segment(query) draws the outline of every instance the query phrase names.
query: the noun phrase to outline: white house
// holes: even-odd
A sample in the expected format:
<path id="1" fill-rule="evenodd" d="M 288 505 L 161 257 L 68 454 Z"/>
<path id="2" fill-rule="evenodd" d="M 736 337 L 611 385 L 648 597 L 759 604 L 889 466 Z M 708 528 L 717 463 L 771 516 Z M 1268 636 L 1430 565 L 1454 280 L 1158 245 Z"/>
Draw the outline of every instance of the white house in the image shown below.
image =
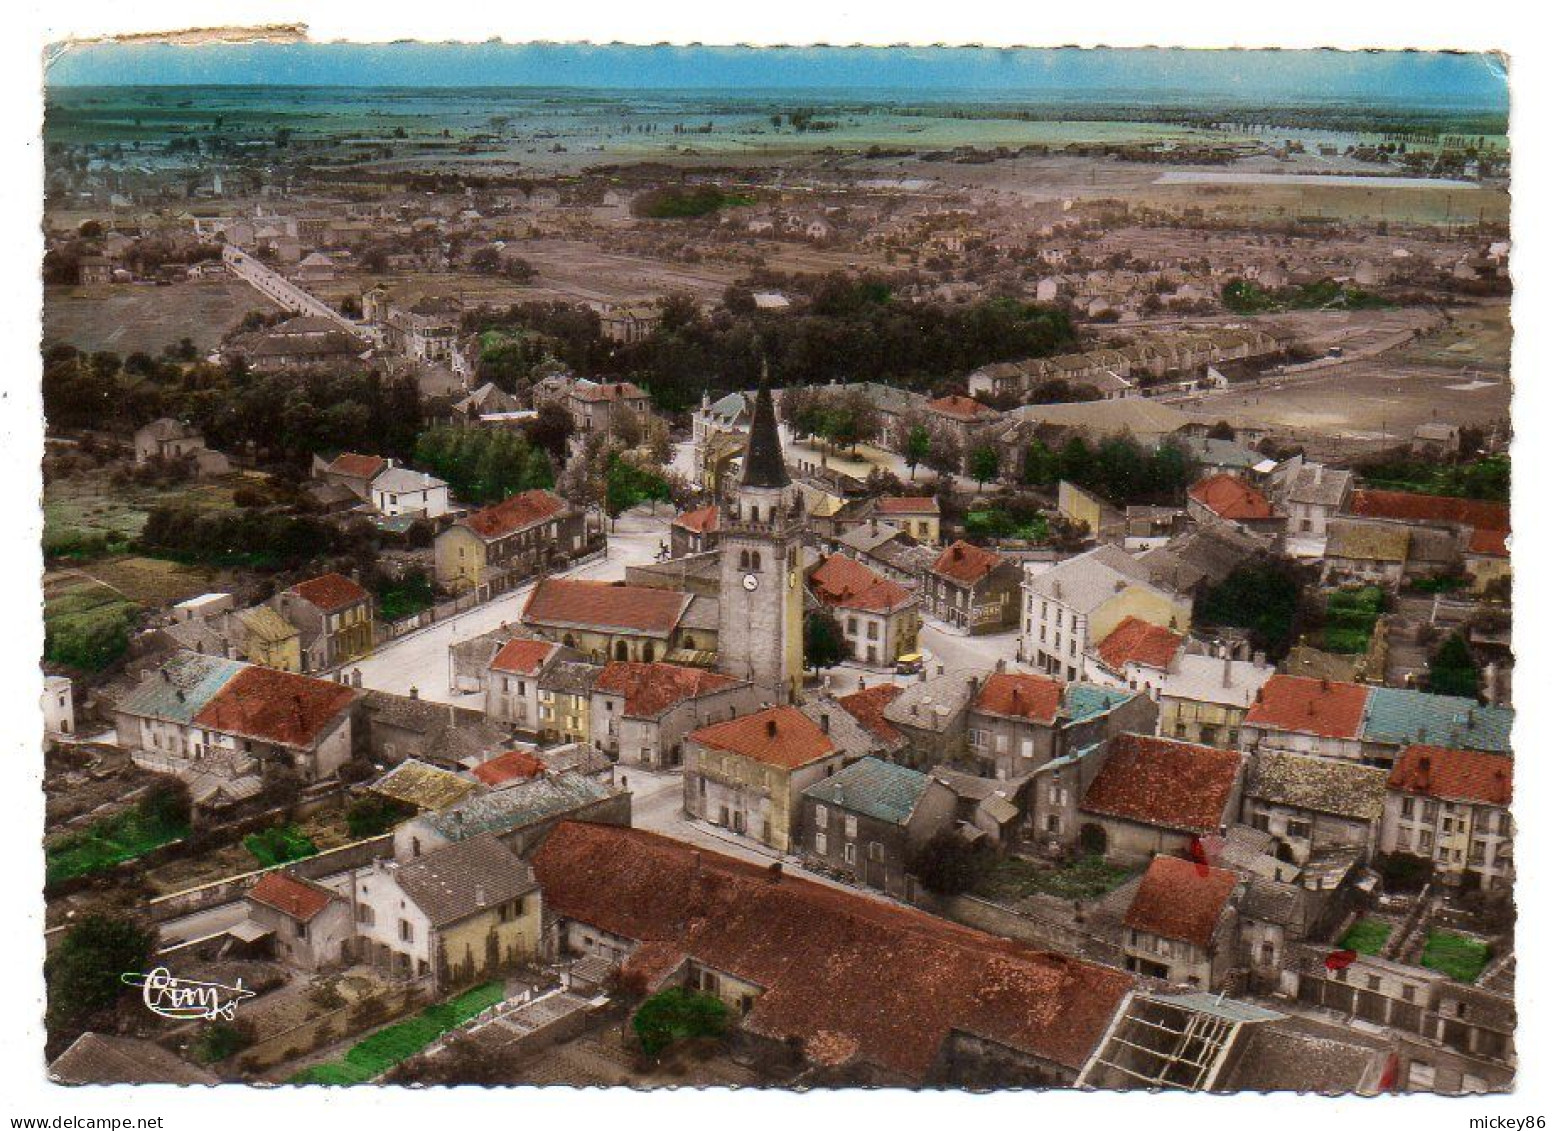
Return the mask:
<path id="1" fill-rule="evenodd" d="M 407 468 L 391 466 L 374 478 L 370 485 L 371 501 L 375 510 L 387 517 L 414 515 L 427 518 L 438 518 L 450 512 L 449 490 L 447 483 L 433 476 Z"/>

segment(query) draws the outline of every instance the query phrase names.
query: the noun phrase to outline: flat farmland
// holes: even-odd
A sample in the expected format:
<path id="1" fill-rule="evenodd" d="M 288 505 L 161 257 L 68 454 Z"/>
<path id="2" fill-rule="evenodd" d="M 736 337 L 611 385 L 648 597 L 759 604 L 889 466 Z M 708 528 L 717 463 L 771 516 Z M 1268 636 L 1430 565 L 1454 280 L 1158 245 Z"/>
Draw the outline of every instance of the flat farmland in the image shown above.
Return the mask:
<path id="1" fill-rule="evenodd" d="M 109 350 L 124 355 L 142 350 L 154 354 L 188 336 L 202 352 L 216 347 L 224 335 L 251 310 L 275 311 L 276 307 L 245 283 L 235 279 L 219 278 L 187 281 L 165 286 L 120 284 L 85 287 L 46 287 L 43 312 L 44 342 L 69 344 L 88 351 Z"/>
<path id="2" fill-rule="evenodd" d="M 1409 441 L 1416 426 L 1437 420 L 1469 424 L 1489 424 L 1510 414 L 1511 386 L 1502 374 L 1474 376 L 1436 366 L 1408 365 L 1394 360 L 1391 354 L 1334 366 L 1292 377 L 1288 383 L 1244 392 L 1233 391 L 1181 406 L 1195 418 L 1259 427 L 1382 446 Z"/>

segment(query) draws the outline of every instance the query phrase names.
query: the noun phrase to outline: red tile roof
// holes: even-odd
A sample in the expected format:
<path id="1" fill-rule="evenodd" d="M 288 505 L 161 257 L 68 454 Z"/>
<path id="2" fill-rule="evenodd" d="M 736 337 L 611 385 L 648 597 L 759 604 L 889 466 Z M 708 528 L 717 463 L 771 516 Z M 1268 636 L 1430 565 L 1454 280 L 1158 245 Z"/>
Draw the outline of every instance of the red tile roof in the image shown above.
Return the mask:
<path id="1" fill-rule="evenodd" d="M 1470 554 L 1499 557 L 1510 557 L 1510 550 L 1506 541 L 1510 532 L 1498 529 L 1477 529 L 1472 532 L 1466 549 Z"/>
<path id="2" fill-rule="evenodd" d="M 1045 676 L 1023 673 L 994 673 L 987 678 L 972 705 L 980 711 L 1050 723 L 1054 721 L 1063 702 L 1064 684 Z"/>
<path id="3" fill-rule="evenodd" d="M 568 504 L 557 495 L 542 489 L 532 489 L 510 497 L 499 503 L 474 512 L 464 520 L 464 524 L 485 540 L 491 541 L 531 527 L 564 512 Z"/>
<path id="4" fill-rule="evenodd" d="M 1184 941 L 1206 948 L 1212 940 L 1223 911 L 1238 882 L 1236 873 L 1170 856 L 1156 856 L 1147 870 L 1124 920 L 1126 926 L 1171 939 Z"/>
<path id="5" fill-rule="evenodd" d="M 884 718 L 884 709 L 901 694 L 903 689 L 894 683 L 884 683 L 838 698 L 837 702 L 864 727 L 872 733 L 889 742 L 899 741 L 904 735 Z"/>
<path id="6" fill-rule="evenodd" d="M 1201 480 L 1190 488 L 1189 496 L 1223 519 L 1234 521 L 1266 519 L 1273 515 L 1273 508 L 1265 496 L 1243 480 L 1230 474 L 1217 474 Z"/>
<path id="7" fill-rule="evenodd" d="M 1135 617 L 1130 616 L 1123 619 L 1097 646 L 1097 652 L 1103 664 L 1115 672 L 1121 672 L 1127 664 L 1134 663 L 1165 670 L 1184 643 L 1185 636 Z"/>
<path id="8" fill-rule="evenodd" d="M 356 697 L 350 688 L 331 682 L 255 665 L 244 668 L 231 678 L 193 718 L 196 725 L 227 734 L 293 747 L 311 747 L 351 704 Z"/>
<path id="9" fill-rule="evenodd" d="M 911 602 L 913 596 L 904 586 L 883 577 L 868 567 L 838 552 L 824 559 L 809 575 L 808 583 L 811 591 L 820 602 L 830 607 L 881 613 L 891 612 Z"/>
<path id="10" fill-rule="evenodd" d="M 728 675 L 680 665 L 660 662 L 648 663 L 615 661 L 606 665 L 594 685 L 594 692 L 621 694 L 625 697 L 624 713 L 632 717 L 649 718 L 656 716 L 678 703 L 736 685 L 739 681 Z"/>
<path id="11" fill-rule="evenodd" d="M 701 534 L 718 530 L 719 513 L 716 504 L 687 511 L 677 516 L 672 525 L 694 533 Z"/>
<path id="12" fill-rule="evenodd" d="M 1358 516 L 1393 519 L 1409 522 L 1431 522 L 1456 524 L 1480 530 L 1511 531 L 1510 504 L 1486 500 L 1478 500 L 1395 491 L 1368 489 L 1358 489 L 1352 495 L 1350 512 Z"/>
<path id="13" fill-rule="evenodd" d="M 1105 763 L 1087 790 L 1080 806 L 1087 811 L 1184 832 L 1203 835 L 1219 832 L 1241 769 L 1242 756 L 1236 752 L 1169 739 L 1130 734 L 1113 736 L 1108 742 Z"/>
<path id="14" fill-rule="evenodd" d="M 1422 795 L 1449 801 L 1470 801 L 1507 807 L 1512 799 L 1512 758 L 1502 755 L 1413 744 L 1403 750 L 1395 763 L 1388 781 L 1389 790 Z"/>
<path id="15" fill-rule="evenodd" d="M 932 567 L 932 573 L 963 584 L 971 584 L 981 580 L 1003 560 L 998 553 L 958 540 L 942 552 Z"/>
<path id="16" fill-rule="evenodd" d="M 513 639 L 506 642 L 493 658 L 490 665 L 495 670 L 508 673 L 532 676 L 538 674 L 545 663 L 561 646 L 548 641 L 527 639 Z"/>
<path id="17" fill-rule="evenodd" d="M 631 382 L 613 382 L 588 385 L 574 385 L 570 395 L 582 400 L 593 401 L 607 401 L 649 397 L 646 392 Z"/>
<path id="18" fill-rule="evenodd" d="M 370 594 L 359 584 L 337 573 L 329 573 L 322 576 L 303 581 L 291 587 L 288 592 L 309 602 L 325 612 L 335 612 L 371 598 Z"/>
<path id="19" fill-rule="evenodd" d="M 537 584 L 525 605 L 521 618 L 527 623 L 560 626 L 575 626 L 586 629 L 667 636 L 674 630 L 690 601 L 689 595 L 666 590 L 601 581 L 548 578 Z"/>
<path id="20" fill-rule="evenodd" d="M 307 923 L 325 909 L 334 897 L 329 891 L 284 871 L 272 871 L 265 874 L 248 892 L 248 898 L 279 911 L 295 920 Z"/>
<path id="21" fill-rule="evenodd" d="M 953 395 L 930 400 L 927 404 L 927 409 L 964 421 L 971 421 L 999 415 L 996 410 L 969 397 L 958 395 Z"/>
<path id="22" fill-rule="evenodd" d="M 850 1058 L 918 1082 L 927 1077 L 951 1031 L 965 1032 L 1068 1067 L 1081 1068 L 1099 1043 L 1132 982 L 1125 973 L 992 936 L 915 910 L 786 875 L 775 879 L 768 869 L 641 830 L 564 821 L 554 829 L 532 860 L 548 911 L 654 947 L 654 970 L 672 967 L 678 952 L 763 988 L 741 1024 L 749 1031 L 781 1042 L 793 1038 L 815 1056 Z"/>
<path id="23" fill-rule="evenodd" d="M 937 498 L 931 497 L 882 497 L 877 500 L 876 509 L 881 514 L 940 514 L 940 507 Z"/>
<path id="24" fill-rule="evenodd" d="M 327 466 L 330 472 L 355 478 L 370 480 L 375 477 L 388 466 L 387 461 L 380 456 L 349 453 L 342 453 Z"/>
<path id="25" fill-rule="evenodd" d="M 545 773 L 546 764 L 529 751 L 513 750 L 502 754 L 472 768 L 470 772 L 482 783 L 495 788 L 515 781 L 531 779 Z"/>
<path id="26" fill-rule="evenodd" d="M 700 728 L 689 735 L 689 739 L 711 749 L 726 751 L 779 768 L 792 770 L 829 756 L 838 750 L 821 726 L 794 707 L 778 706 Z"/>
<path id="27" fill-rule="evenodd" d="M 1243 726 L 1255 726 L 1332 738 L 1355 738 L 1359 736 L 1370 689 L 1363 685 L 1277 673 L 1263 686 L 1245 717 Z"/>

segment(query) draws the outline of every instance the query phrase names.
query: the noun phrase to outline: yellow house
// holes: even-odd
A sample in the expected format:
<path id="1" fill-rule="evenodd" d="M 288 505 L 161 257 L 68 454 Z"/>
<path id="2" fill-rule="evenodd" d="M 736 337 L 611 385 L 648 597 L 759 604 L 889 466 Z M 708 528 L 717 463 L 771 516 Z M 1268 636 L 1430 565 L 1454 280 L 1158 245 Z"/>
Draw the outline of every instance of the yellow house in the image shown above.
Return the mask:
<path id="1" fill-rule="evenodd" d="M 293 673 L 302 672 L 300 632 L 269 606 L 260 605 L 232 614 L 242 654 L 249 662 Z"/>
<path id="2" fill-rule="evenodd" d="M 547 667 L 540 676 L 538 686 L 539 716 L 538 729 L 543 741 L 566 743 L 590 743 L 592 739 L 590 703 L 594 684 L 601 670 L 597 665 L 580 661 L 558 660 Z"/>
<path id="3" fill-rule="evenodd" d="M 938 499 L 932 496 L 918 497 L 882 497 L 875 502 L 875 513 L 881 521 L 892 524 L 919 542 L 931 546 L 938 545 L 941 537 L 940 510 Z"/>
<path id="4" fill-rule="evenodd" d="M 536 489 L 521 493 L 473 513 L 442 531 L 433 543 L 436 580 L 441 587 L 454 593 L 481 587 L 495 571 L 516 569 L 525 574 L 535 573 L 559 558 L 576 557 L 587 547 L 583 515 L 552 492 Z"/>
<path id="5" fill-rule="evenodd" d="M 352 875 L 352 897 L 357 936 L 356 961 L 400 976 L 431 977 L 440 990 L 484 979 L 534 960 L 540 951 L 541 894 L 530 867 L 493 833 L 485 833 L 401 863 L 379 860 Z"/>

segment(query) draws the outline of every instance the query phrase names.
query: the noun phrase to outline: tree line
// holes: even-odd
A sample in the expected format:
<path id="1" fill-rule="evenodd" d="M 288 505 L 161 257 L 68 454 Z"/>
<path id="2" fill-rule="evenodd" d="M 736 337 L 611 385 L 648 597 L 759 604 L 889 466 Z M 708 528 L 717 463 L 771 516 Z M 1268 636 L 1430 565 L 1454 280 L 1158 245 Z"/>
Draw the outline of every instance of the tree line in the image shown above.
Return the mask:
<path id="1" fill-rule="evenodd" d="M 550 457 L 544 449 L 534 444 L 525 433 L 500 429 L 469 428 L 441 425 L 421 432 L 414 447 L 414 462 L 448 483 L 457 496 L 475 502 L 496 502 L 524 490 L 554 487 L 555 476 Z"/>

